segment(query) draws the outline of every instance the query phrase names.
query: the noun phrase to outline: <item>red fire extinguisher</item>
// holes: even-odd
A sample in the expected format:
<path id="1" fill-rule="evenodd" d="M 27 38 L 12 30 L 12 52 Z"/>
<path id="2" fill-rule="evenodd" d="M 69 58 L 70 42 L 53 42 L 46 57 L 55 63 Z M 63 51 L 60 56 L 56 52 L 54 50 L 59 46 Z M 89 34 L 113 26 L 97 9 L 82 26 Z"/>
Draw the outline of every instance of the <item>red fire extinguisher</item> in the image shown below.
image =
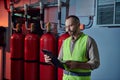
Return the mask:
<path id="1" fill-rule="evenodd" d="M 70 36 L 67 32 L 63 34 L 59 37 L 58 42 L 58 54 L 59 52 L 61 47 L 64 40 Z M 58 68 L 58 80 L 62 80 L 63 72 L 64 71 L 60 68 Z"/>
<path id="2" fill-rule="evenodd" d="M 24 53 L 24 80 L 39 80 L 39 62 L 38 64 L 39 58 L 39 39 L 38 35 L 34 33 L 35 24 L 33 23 L 31 23 L 31 32 L 26 35 L 25 37 L 25 41 L 24 50 L 25 48 Z"/>
<path id="3" fill-rule="evenodd" d="M 67 32 L 63 34 L 59 37 L 58 42 L 58 53 L 64 40 L 70 36 L 68 33 L 69 32 Z"/>
<path id="4" fill-rule="evenodd" d="M 21 30 L 21 24 L 17 24 L 16 27 L 16 32 L 12 34 L 11 38 L 10 39 L 10 46 L 11 60 L 11 80 L 23 80 L 24 79 L 23 75 L 24 77 L 24 61 L 23 63 L 24 57 L 24 35 L 22 35 Z"/>
<path id="5" fill-rule="evenodd" d="M 55 55 L 57 56 L 57 50 L 56 49 L 57 45 L 57 41 L 55 35 L 53 35 L 50 31 L 50 26 L 51 26 L 49 22 L 47 25 L 47 33 L 43 34 L 40 39 L 40 80 L 56 80 L 57 78 L 57 68 L 56 70 L 55 66 L 48 64 L 45 63 L 44 59 L 44 55 L 42 51 L 42 49 L 45 49 L 50 51 Z"/>

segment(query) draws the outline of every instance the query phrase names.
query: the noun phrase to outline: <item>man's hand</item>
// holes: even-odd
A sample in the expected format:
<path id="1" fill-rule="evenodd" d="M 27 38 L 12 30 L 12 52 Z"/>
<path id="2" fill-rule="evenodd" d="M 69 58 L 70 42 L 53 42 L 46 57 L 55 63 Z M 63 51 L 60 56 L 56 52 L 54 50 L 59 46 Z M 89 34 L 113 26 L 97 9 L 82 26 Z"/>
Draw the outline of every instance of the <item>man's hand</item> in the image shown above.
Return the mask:
<path id="1" fill-rule="evenodd" d="M 65 63 L 69 69 L 74 69 L 78 68 L 78 66 L 79 62 L 75 61 L 66 61 Z"/>
<path id="2" fill-rule="evenodd" d="M 65 63 L 68 68 L 71 69 L 91 69 L 91 65 L 89 63 L 85 62 L 72 61 L 66 61 L 66 63 Z"/>
<path id="3" fill-rule="evenodd" d="M 44 56 L 45 62 L 48 63 L 52 64 L 51 60 L 53 60 L 49 57 L 51 56 L 45 55 Z"/>

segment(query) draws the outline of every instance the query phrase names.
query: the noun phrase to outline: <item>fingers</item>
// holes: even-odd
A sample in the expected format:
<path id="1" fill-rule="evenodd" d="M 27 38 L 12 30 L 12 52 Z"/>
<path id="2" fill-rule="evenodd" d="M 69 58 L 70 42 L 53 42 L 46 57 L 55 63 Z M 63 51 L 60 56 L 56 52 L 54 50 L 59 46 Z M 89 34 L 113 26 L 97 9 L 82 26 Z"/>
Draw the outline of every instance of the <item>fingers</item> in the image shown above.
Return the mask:
<path id="1" fill-rule="evenodd" d="M 71 61 L 66 61 L 65 63 L 68 68 L 72 67 L 71 66 Z"/>
<path id="2" fill-rule="evenodd" d="M 44 56 L 45 62 L 47 63 L 51 63 L 51 58 L 49 56 L 45 55 Z"/>
<path id="3" fill-rule="evenodd" d="M 66 61 L 66 65 L 69 69 L 73 69 L 77 67 L 77 62 L 73 61 Z"/>
<path id="4" fill-rule="evenodd" d="M 66 65 L 70 66 L 71 65 L 71 61 L 66 61 L 66 63 L 65 61 Z"/>

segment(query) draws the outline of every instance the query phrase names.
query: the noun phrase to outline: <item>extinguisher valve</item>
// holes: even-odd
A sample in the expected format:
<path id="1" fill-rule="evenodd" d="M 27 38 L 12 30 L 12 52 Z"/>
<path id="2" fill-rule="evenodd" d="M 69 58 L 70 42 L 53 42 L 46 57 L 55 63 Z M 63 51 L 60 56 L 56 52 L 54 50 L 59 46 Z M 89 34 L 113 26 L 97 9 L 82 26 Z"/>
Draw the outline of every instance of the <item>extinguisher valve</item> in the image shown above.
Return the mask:
<path id="1" fill-rule="evenodd" d="M 46 25 L 46 32 L 50 32 L 51 30 L 51 23 L 49 21 Z"/>
<path id="2" fill-rule="evenodd" d="M 19 32 L 17 33 L 22 32 L 21 26 L 23 26 L 19 23 L 17 24 L 16 25 L 16 32 Z"/>
<path id="3" fill-rule="evenodd" d="M 30 31 L 33 32 L 35 31 L 35 24 L 33 23 L 31 23 Z"/>

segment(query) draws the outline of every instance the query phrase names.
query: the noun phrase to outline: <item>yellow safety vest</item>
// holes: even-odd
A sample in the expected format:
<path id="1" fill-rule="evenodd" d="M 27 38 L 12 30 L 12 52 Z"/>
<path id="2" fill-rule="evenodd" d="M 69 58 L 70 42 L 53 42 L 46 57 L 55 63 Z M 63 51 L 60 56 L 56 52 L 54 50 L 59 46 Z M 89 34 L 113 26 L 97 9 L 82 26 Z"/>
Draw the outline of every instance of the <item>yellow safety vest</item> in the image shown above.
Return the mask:
<path id="1" fill-rule="evenodd" d="M 76 42 L 72 53 L 71 52 L 70 47 L 71 37 L 68 38 L 64 41 L 63 46 L 63 61 L 67 61 L 70 60 L 74 61 L 87 62 L 88 60 L 88 58 L 86 56 L 86 47 L 88 35 L 85 35 L 83 32 L 82 34 Z M 90 80 L 91 70 L 80 69 L 76 69 L 70 70 L 66 68 L 66 70 L 64 70 L 63 80 Z"/>

